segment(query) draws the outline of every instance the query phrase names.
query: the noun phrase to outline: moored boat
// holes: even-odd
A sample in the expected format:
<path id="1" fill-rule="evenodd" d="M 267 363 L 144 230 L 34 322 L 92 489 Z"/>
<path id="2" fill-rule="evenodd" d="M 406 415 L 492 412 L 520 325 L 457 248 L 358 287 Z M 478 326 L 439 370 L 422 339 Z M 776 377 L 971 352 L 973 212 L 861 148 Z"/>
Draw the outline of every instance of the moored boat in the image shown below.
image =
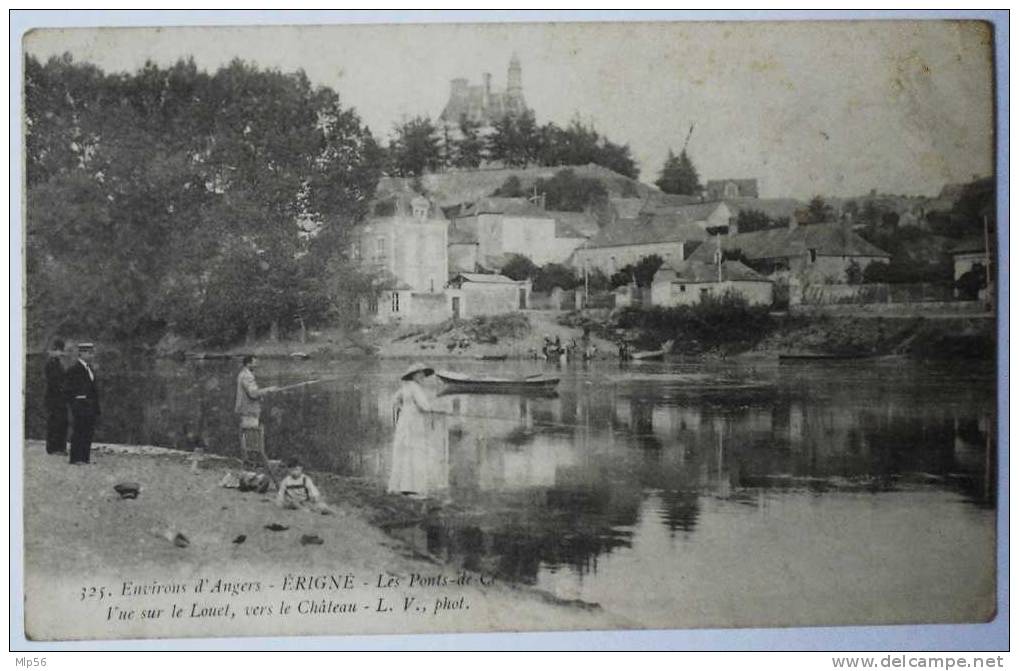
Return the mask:
<path id="1" fill-rule="evenodd" d="M 523 377 L 501 377 L 463 374 L 450 371 L 437 371 L 436 376 L 450 389 L 458 391 L 488 393 L 547 393 L 553 391 L 559 382 L 559 378 L 542 374 Z"/>

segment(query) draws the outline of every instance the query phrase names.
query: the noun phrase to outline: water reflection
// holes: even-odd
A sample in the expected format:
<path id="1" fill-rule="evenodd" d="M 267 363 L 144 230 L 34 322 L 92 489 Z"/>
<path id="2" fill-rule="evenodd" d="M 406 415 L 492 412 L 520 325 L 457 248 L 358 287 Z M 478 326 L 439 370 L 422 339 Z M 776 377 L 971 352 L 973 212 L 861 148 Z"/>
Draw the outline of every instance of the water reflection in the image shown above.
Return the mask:
<path id="1" fill-rule="evenodd" d="M 769 505 L 764 493 L 811 492 L 823 502 L 854 492 L 908 492 L 920 487 L 948 493 L 983 508 L 995 503 L 994 373 L 985 371 L 913 366 L 686 367 L 665 365 L 644 367 L 637 373 L 566 366 L 556 398 L 458 394 L 434 399 L 447 414 L 433 418 L 427 448 L 413 454 L 416 490 L 450 502 L 419 526 L 401 531 L 405 539 L 432 554 L 531 583 L 565 569 L 579 576 L 594 576 L 600 563 L 623 551 L 635 552 L 653 524 L 673 543 L 697 542 L 710 518 L 737 510 L 762 510 Z M 290 384 L 304 379 L 338 377 L 334 382 L 302 387 L 273 399 L 264 412 L 269 456 L 299 455 L 311 468 L 370 478 L 385 488 L 392 470 L 392 399 L 403 364 L 396 362 L 346 362 L 334 364 L 265 361 L 259 372 L 260 384 Z M 106 402 L 97 441 L 183 446 L 188 433 L 199 433 L 212 451 L 235 454 L 232 363 L 110 360 L 99 366 Z M 43 437 L 42 360 L 29 362 L 26 427 L 29 437 Z M 494 372 L 491 364 L 459 362 L 458 369 Z M 530 364 L 506 363 L 494 369 L 528 373 Z"/>

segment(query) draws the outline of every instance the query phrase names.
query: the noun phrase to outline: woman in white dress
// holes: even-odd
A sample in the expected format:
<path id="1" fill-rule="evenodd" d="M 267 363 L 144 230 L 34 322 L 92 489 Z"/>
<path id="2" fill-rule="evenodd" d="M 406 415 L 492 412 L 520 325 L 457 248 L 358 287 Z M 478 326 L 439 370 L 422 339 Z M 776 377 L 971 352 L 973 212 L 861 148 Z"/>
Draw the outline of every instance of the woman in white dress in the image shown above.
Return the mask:
<path id="1" fill-rule="evenodd" d="M 443 446 L 437 443 L 438 431 L 442 430 L 442 423 L 435 424 L 442 417 L 436 415 L 436 409 L 422 385 L 423 380 L 434 373 L 433 369 L 423 364 L 414 364 L 409 367 L 402 377 L 401 387 L 394 396 L 393 402 L 396 425 L 393 443 L 392 463 L 388 487 L 389 493 L 410 493 L 424 495 L 448 485 L 448 478 L 435 477 L 441 471 L 445 471 L 443 461 L 438 453 Z"/>

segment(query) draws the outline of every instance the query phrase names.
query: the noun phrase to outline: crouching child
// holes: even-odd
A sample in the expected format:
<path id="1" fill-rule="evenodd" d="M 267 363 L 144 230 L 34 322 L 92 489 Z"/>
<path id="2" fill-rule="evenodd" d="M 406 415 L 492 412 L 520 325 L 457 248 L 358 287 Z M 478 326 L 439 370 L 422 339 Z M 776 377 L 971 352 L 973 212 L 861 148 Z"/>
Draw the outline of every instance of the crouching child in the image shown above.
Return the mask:
<path id="1" fill-rule="evenodd" d="M 298 459 L 292 458 L 287 461 L 288 474 L 279 484 L 276 500 L 276 505 L 282 508 L 295 510 L 300 509 L 309 510 L 326 515 L 333 514 L 333 509 L 324 502 L 319 491 L 310 477 L 303 472 L 303 468 Z"/>

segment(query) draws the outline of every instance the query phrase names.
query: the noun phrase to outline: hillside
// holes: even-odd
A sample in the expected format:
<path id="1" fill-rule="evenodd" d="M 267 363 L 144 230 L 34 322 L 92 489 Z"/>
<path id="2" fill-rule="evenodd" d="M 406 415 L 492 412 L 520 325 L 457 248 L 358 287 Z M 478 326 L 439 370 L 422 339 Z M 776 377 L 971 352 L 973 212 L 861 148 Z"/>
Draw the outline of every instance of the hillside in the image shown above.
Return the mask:
<path id="1" fill-rule="evenodd" d="M 421 182 L 430 197 L 435 199 L 442 208 L 476 200 L 490 195 L 510 177 L 515 175 L 519 178 L 524 189 L 530 188 L 538 179 L 549 179 L 562 170 L 571 168 L 578 177 L 588 177 L 600 180 L 611 198 L 630 197 L 635 198 L 661 193 L 657 188 L 627 177 L 595 164 L 581 166 L 569 166 L 465 170 L 423 175 Z M 380 194 L 412 189 L 413 178 L 382 177 L 377 188 Z"/>

